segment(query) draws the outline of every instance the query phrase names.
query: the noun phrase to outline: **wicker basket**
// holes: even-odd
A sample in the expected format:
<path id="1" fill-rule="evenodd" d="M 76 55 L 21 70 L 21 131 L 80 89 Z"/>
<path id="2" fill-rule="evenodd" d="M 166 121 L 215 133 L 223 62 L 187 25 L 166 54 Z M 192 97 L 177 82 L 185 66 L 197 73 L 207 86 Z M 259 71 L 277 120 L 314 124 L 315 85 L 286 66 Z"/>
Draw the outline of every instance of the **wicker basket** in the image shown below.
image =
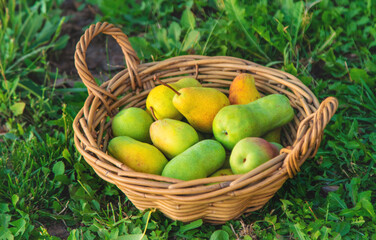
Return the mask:
<path id="1" fill-rule="evenodd" d="M 88 89 L 89 95 L 73 123 L 75 145 L 86 161 L 102 179 L 114 184 L 121 189 L 138 209 L 156 208 L 172 219 L 188 222 L 198 219 L 219 224 L 238 217 L 242 214 L 260 209 L 278 190 L 288 178 L 292 178 L 299 170 L 306 159 L 315 155 L 320 144 L 325 127 L 337 109 L 338 103 L 335 98 L 329 97 L 320 104 L 312 92 L 299 80 L 290 74 L 275 69 L 267 68 L 246 60 L 222 56 L 212 57 L 192 55 L 175 57 L 159 62 L 141 64 L 126 35 L 119 29 L 108 23 L 97 23 L 86 30 L 77 45 L 75 55 L 75 65 L 82 80 Z M 280 155 L 246 174 L 216 177 L 185 181 L 149 174 L 136 172 L 107 154 L 106 149 L 111 136 L 111 118 L 123 107 L 145 107 L 145 100 L 149 92 L 155 85 L 153 78 L 157 77 L 166 83 L 176 81 L 184 76 L 193 76 L 201 82 L 203 86 L 216 88 L 226 94 L 232 81 L 240 72 L 247 72 L 254 76 L 257 88 L 261 94 L 281 93 L 288 97 L 295 112 L 295 117 L 289 124 L 283 127 L 283 146 L 289 146 L 281 150 Z M 96 84 L 93 77 L 89 71 L 85 59 L 85 54 L 91 40 L 100 33 L 111 35 L 121 47 L 128 67 L 100 86 Z"/>

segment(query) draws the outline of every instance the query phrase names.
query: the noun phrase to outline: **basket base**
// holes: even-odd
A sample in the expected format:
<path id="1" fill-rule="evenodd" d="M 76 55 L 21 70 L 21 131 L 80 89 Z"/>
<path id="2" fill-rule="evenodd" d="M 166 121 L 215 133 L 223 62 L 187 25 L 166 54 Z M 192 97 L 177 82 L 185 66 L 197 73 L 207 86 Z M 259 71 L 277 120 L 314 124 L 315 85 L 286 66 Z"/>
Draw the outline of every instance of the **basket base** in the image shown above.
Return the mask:
<path id="1" fill-rule="evenodd" d="M 177 220 L 183 222 L 190 222 L 201 219 L 205 222 L 213 224 L 223 224 L 228 221 L 237 219 L 243 214 L 247 212 L 252 212 L 261 209 L 274 195 L 274 193 L 268 196 L 263 196 L 261 199 L 254 196 L 238 198 L 230 197 L 226 200 L 222 200 L 211 203 L 209 198 L 205 204 L 204 200 L 198 203 L 192 202 L 191 203 L 185 202 L 181 202 L 165 198 L 163 199 L 157 199 L 149 200 L 148 198 L 141 196 L 135 196 L 125 189 L 123 191 L 131 202 L 141 211 L 154 208 L 162 212 L 167 217 L 173 220 Z"/>

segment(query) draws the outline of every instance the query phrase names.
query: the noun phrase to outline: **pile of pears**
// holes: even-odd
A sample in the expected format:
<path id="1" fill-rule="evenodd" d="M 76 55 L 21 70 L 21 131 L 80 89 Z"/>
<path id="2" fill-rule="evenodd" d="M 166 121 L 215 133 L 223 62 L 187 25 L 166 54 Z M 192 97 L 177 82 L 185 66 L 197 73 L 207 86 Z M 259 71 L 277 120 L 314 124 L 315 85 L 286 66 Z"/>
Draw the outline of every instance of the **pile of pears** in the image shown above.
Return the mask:
<path id="1" fill-rule="evenodd" d="M 190 180 L 218 176 L 246 173 L 278 155 L 283 146 L 280 145 L 281 127 L 293 119 L 294 112 L 287 97 L 280 94 L 273 94 L 262 97 L 256 88 L 254 79 L 251 74 L 243 73 L 235 77 L 230 86 L 228 97 L 218 89 L 204 87 L 194 78 L 183 78 L 176 82 L 168 84 L 162 82 L 150 91 L 146 100 L 146 110 L 133 107 L 126 108 L 119 112 L 112 120 L 112 132 L 114 137 L 110 141 L 108 147 L 108 153 L 135 171 L 184 180 Z"/>

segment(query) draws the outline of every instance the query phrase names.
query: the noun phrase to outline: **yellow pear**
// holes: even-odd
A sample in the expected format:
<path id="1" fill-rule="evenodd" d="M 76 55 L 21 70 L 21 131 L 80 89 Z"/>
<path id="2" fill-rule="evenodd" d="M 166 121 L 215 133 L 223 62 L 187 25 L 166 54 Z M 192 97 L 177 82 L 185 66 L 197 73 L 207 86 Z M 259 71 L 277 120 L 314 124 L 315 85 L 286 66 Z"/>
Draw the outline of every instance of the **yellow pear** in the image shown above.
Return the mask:
<path id="1" fill-rule="evenodd" d="M 232 105 L 241 104 L 247 104 L 256 100 L 260 98 L 260 94 L 257 90 L 255 85 L 255 81 L 252 75 L 246 73 L 242 73 L 237 76 L 233 81 L 230 86 L 229 93 L 229 98 L 230 102 Z"/>
<path id="2" fill-rule="evenodd" d="M 109 142 L 108 149 L 109 153 L 118 160 L 122 162 L 135 171 L 160 175 L 164 168 L 167 163 L 166 157 L 154 146 L 150 144 L 144 143 L 127 136 L 120 136 L 114 138 Z"/>
<path id="3" fill-rule="evenodd" d="M 179 90 L 177 94 L 173 98 L 173 104 L 177 110 L 181 113 L 196 130 L 207 133 L 212 133 L 212 123 L 215 116 L 219 110 L 226 106 L 230 104 L 227 96 L 218 90 L 213 88 L 199 87 L 187 87 Z"/>
<path id="4" fill-rule="evenodd" d="M 181 120 L 183 116 L 174 106 L 172 103 L 172 100 L 175 94 L 175 92 L 168 87 L 163 85 L 158 85 L 150 91 L 147 97 L 146 102 L 146 107 L 148 112 L 151 113 L 151 107 L 153 110 L 153 112 L 156 118 L 159 120 L 166 118 Z M 176 90 L 186 87 L 200 87 L 201 85 L 196 79 L 192 78 L 183 78 L 178 81 L 174 83 L 169 84 L 169 86 Z"/>
<path id="5" fill-rule="evenodd" d="M 233 173 L 231 169 L 229 168 L 225 168 L 227 169 L 221 169 L 212 174 L 210 177 L 223 176 L 233 175 Z"/>
<path id="6" fill-rule="evenodd" d="M 150 127 L 150 136 L 152 141 L 155 146 L 165 154 L 169 159 L 173 158 L 181 153 L 191 146 L 199 141 L 199 137 L 197 133 L 194 128 L 187 123 L 180 121 L 172 119 L 162 119 L 154 122 Z"/>

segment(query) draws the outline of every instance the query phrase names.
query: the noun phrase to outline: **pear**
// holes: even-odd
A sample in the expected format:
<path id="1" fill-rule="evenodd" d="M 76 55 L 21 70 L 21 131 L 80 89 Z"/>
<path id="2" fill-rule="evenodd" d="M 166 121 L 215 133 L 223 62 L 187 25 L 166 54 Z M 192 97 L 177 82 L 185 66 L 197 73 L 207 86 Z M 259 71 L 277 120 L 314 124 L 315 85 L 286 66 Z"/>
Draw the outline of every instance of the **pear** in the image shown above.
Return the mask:
<path id="1" fill-rule="evenodd" d="M 130 107 L 122 110 L 116 114 L 112 121 L 112 132 L 115 137 L 120 136 L 128 136 L 133 138 L 136 140 L 144 142 L 151 142 L 149 134 L 149 130 L 150 126 L 153 122 L 152 118 L 144 109 L 134 107 Z"/>
<path id="2" fill-rule="evenodd" d="M 208 177 L 226 176 L 233 175 L 233 173 L 231 169 L 229 168 L 224 168 L 226 169 L 221 169 L 217 171 Z M 208 184 L 209 185 L 213 185 L 219 183 L 217 182 Z"/>
<path id="3" fill-rule="evenodd" d="M 271 94 L 250 103 L 242 105 L 232 105 L 222 108 L 215 117 L 213 124 L 213 131 L 215 138 L 225 146 L 229 151 L 233 148 L 237 142 L 246 137 L 259 137 L 273 129 L 283 126 L 292 120 L 294 115 L 294 111 L 290 104 L 289 100 L 286 96 L 279 94 Z"/>
<path id="4" fill-rule="evenodd" d="M 225 168 L 227 169 L 221 169 L 212 174 L 210 177 L 223 176 L 233 175 L 233 173 L 231 169 L 229 168 Z"/>
<path id="5" fill-rule="evenodd" d="M 199 137 L 197 133 L 194 128 L 187 123 L 172 119 L 161 119 L 163 120 L 158 120 L 151 124 L 150 129 L 150 136 L 154 146 L 155 146 L 160 150 L 170 159 L 185 151 L 185 150 L 199 141 Z"/>
<path id="6" fill-rule="evenodd" d="M 175 94 L 169 87 L 163 85 L 159 85 L 152 89 L 149 93 L 146 100 L 146 109 L 150 114 L 152 107 L 155 117 L 158 119 L 170 118 L 171 119 L 182 120 L 183 116 L 174 106 L 172 103 L 172 100 Z M 196 79 L 192 78 L 183 78 L 178 81 L 174 83 L 169 84 L 173 89 L 178 90 L 185 87 L 200 87 L 201 85 Z"/>
<path id="7" fill-rule="evenodd" d="M 273 142 L 278 143 L 282 142 L 280 141 L 281 135 L 281 131 L 282 127 L 277 127 L 279 128 L 276 128 L 268 132 L 261 137 L 262 138 L 268 141 L 269 142 Z"/>
<path id="8" fill-rule="evenodd" d="M 230 103 L 226 95 L 218 90 L 213 88 L 199 87 L 187 87 L 179 90 L 177 94 L 173 98 L 173 104 L 178 111 L 186 118 L 190 125 L 194 127 L 197 130 L 206 133 L 212 133 L 212 126 L 213 120 L 219 110 L 226 106 L 228 106 Z"/>
<path id="9" fill-rule="evenodd" d="M 214 140 L 208 139 L 199 142 L 189 148 L 182 153 L 170 160 L 163 170 L 162 176 L 184 180 L 190 180 L 202 178 L 205 178 L 210 175 L 217 170 L 223 165 L 226 156 L 225 150 L 221 144 Z"/>
<path id="10" fill-rule="evenodd" d="M 283 146 L 280 144 L 275 142 L 271 142 L 269 143 L 273 144 L 277 149 L 279 153 L 282 148 L 283 150 Z"/>
<path id="11" fill-rule="evenodd" d="M 243 73 L 235 77 L 235 78 L 231 84 L 229 90 L 229 98 L 230 102 L 232 105 L 241 104 L 247 104 L 256 100 L 260 98 L 260 94 L 256 88 L 255 84 L 255 80 L 251 74 Z"/>
<path id="12" fill-rule="evenodd" d="M 108 152 L 115 158 L 134 170 L 140 172 L 160 175 L 164 168 L 167 163 L 166 157 L 154 146 L 150 144 L 144 143 L 127 136 L 120 136 L 112 139 L 109 143 L 108 148 Z"/>
<path id="13" fill-rule="evenodd" d="M 253 137 L 249 137 L 241 140 L 236 144 L 232 151 L 230 158 L 230 163 L 231 169 L 234 174 L 243 174 L 248 172 L 278 155 L 279 152 L 276 146 L 272 144 L 261 138 Z"/>

